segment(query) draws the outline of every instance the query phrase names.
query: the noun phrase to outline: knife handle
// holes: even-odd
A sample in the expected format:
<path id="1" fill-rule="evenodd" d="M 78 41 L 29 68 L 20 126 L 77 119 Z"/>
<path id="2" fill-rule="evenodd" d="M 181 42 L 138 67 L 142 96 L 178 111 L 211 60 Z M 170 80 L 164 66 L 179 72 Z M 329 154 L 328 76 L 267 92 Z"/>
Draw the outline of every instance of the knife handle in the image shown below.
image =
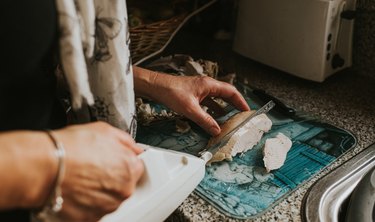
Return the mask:
<path id="1" fill-rule="evenodd" d="M 286 105 L 281 101 L 273 96 L 268 94 L 263 90 L 259 89 L 255 89 L 251 92 L 259 98 L 264 102 L 269 102 L 267 101 L 273 100 L 275 104 L 274 110 L 287 116 L 294 116 L 295 114 L 295 110 L 292 108 Z"/>

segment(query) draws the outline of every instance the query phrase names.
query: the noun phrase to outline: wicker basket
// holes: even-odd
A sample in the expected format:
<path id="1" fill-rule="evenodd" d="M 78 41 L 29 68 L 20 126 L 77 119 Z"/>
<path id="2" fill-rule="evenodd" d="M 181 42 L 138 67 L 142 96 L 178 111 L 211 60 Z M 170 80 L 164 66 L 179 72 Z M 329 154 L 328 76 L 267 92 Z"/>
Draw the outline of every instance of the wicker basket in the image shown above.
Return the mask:
<path id="1" fill-rule="evenodd" d="M 186 17 L 186 15 L 179 15 L 181 16 L 176 16 L 170 19 L 153 23 L 146 25 L 138 26 L 134 28 L 130 29 L 130 35 L 131 41 L 130 48 L 132 56 L 132 60 L 136 63 L 147 57 L 151 54 L 160 50 L 167 43 L 171 36 L 171 35 L 184 20 Z"/>
<path id="2" fill-rule="evenodd" d="M 162 52 L 166 47 L 181 27 L 192 17 L 205 9 L 210 6 L 218 0 L 210 0 L 202 6 L 192 12 L 176 16 L 167 20 L 152 23 L 131 28 L 130 29 L 130 37 L 131 41 L 130 48 L 133 64 L 137 65 L 150 58 Z"/>

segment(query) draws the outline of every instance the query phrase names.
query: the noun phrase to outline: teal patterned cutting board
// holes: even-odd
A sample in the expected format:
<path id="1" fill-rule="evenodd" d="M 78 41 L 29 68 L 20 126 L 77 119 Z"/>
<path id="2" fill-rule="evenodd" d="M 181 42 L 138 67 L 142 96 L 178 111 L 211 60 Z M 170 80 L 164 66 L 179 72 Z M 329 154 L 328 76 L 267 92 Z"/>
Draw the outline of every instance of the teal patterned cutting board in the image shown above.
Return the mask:
<path id="1" fill-rule="evenodd" d="M 303 113 L 298 113 L 292 117 L 286 117 L 272 110 L 268 115 L 273 123 L 273 127 L 254 148 L 243 154 L 235 157 L 231 162 L 225 161 L 206 166 L 206 175 L 194 192 L 210 203 L 225 215 L 236 218 L 245 219 L 258 216 L 287 196 L 300 185 L 310 179 L 317 173 L 347 151 L 356 145 L 356 138 L 348 132 L 317 120 Z M 176 133 L 175 121 L 166 121 L 149 126 L 139 126 L 137 133 L 137 142 L 196 155 L 204 148 L 210 136 L 191 121 L 191 130 L 186 133 Z M 292 147 L 288 153 L 285 164 L 279 169 L 267 173 L 264 167 L 262 149 L 265 139 L 273 137 L 280 131 L 293 141 Z M 246 99 L 252 109 L 257 109 L 264 104 L 250 93 L 243 93 Z M 218 121 L 222 122 L 238 111 L 234 110 Z M 155 108 L 160 108 L 158 104 Z"/>

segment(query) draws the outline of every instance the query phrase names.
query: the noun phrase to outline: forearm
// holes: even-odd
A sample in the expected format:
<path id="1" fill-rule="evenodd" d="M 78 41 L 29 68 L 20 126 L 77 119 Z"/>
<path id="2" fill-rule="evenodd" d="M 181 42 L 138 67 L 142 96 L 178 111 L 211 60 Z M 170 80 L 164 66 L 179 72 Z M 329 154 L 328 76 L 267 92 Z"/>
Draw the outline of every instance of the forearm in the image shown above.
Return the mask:
<path id="1" fill-rule="evenodd" d="M 137 97 L 138 96 L 152 99 L 159 102 L 161 102 L 157 99 L 161 96 L 157 94 L 163 89 L 166 88 L 171 88 L 172 83 L 173 79 L 174 76 L 169 75 L 156 72 L 146 69 L 140 68 L 142 67 L 133 66 L 134 80 L 134 89 Z"/>
<path id="2" fill-rule="evenodd" d="M 144 69 L 140 67 L 134 66 L 133 65 L 134 85 L 134 90 L 136 94 L 136 96 L 150 98 L 150 89 L 154 88 L 153 84 L 158 74 L 150 70 Z"/>
<path id="3" fill-rule="evenodd" d="M 46 134 L 42 132 L 24 131 L 13 131 L 15 132 L 0 133 L 0 182 L 0 209 L 21 208 L 36 208 L 42 206 L 52 188 L 57 170 L 57 160 L 54 154 L 54 146 Z"/>

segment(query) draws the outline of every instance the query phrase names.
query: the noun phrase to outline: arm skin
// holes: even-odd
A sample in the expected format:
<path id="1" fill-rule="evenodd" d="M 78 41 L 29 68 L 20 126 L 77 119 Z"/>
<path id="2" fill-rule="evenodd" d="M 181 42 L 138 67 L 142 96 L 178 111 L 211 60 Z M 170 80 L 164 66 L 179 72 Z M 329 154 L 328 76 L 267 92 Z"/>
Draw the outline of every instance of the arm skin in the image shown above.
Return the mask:
<path id="1" fill-rule="evenodd" d="M 134 189 L 135 185 L 143 171 L 143 167 L 134 156 L 141 152 L 130 136 L 104 123 L 93 123 L 85 125 L 69 127 L 55 132 L 58 140 L 62 141 L 67 152 L 66 160 L 66 174 L 62 186 L 63 190 L 70 191 L 65 193 L 62 216 L 69 221 L 95 221 L 105 214 L 114 210 Z M 0 132 L 0 210 L 19 208 L 37 208 L 42 206 L 50 192 L 57 173 L 57 159 L 54 154 L 55 148 L 45 132 L 27 131 Z M 193 120 L 213 135 L 220 133 L 220 128 L 214 119 L 200 108 L 200 104 L 207 97 L 220 97 L 232 104 L 240 110 L 249 110 L 247 103 L 236 89 L 229 84 L 218 81 L 208 77 L 178 77 L 154 72 L 140 68 L 134 66 L 135 91 L 138 96 L 147 97 L 163 104 Z M 120 171 L 115 169 L 129 169 Z M 85 172 L 82 176 L 79 172 Z"/>
<path id="2" fill-rule="evenodd" d="M 200 104 L 204 103 L 207 98 L 214 97 L 219 97 L 230 103 L 239 110 L 244 111 L 251 110 L 245 100 L 235 87 L 227 83 L 221 82 L 209 77 L 195 76 L 176 76 L 159 73 L 138 67 L 133 66 L 134 74 L 134 86 L 137 96 L 145 97 L 161 103 L 167 106 L 178 113 L 182 114 L 189 118 L 199 125 L 208 132 L 214 136 L 220 133 L 221 130 L 214 118 L 207 113 L 201 108 Z"/>
<path id="3" fill-rule="evenodd" d="M 34 208 L 41 207 L 44 203 L 52 187 L 57 170 L 57 158 L 54 154 L 54 146 L 48 137 L 44 132 L 22 131 L 16 131 L 12 132 L 0 133 L 0 198 L 0 209 L 23 208 Z"/>
<path id="4" fill-rule="evenodd" d="M 132 194 L 143 172 L 143 162 L 136 156 L 142 152 L 130 135 L 123 131 L 102 122 L 96 122 L 88 124 L 72 125 L 53 132 L 56 139 L 64 145 L 66 151 L 64 159 L 65 171 L 61 185 L 64 201 L 62 210 L 57 214 L 62 221 L 76 222 L 86 222 L 97 221 L 104 215 L 115 210 L 122 202 Z M 43 206 L 53 187 L 57 171 L 57 158 L 55 154 L 55 148 L 52 142 L 45 132 L 29 131 L 0 132 L 0 210 L 19 208 L 33 209 Z"/>

